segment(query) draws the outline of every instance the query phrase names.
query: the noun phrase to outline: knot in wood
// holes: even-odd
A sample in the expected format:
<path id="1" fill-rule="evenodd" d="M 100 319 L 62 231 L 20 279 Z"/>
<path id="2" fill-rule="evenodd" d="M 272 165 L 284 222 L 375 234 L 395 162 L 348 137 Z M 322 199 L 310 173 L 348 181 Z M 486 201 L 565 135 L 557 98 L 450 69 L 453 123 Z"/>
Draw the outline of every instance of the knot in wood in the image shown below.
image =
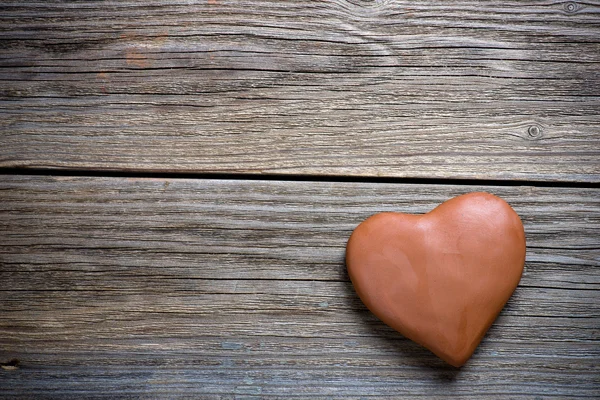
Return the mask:
<path id="1" fill-rule="evenodd" d="M 20 365 L 19 367 L 20 361 L 17 359 L 11 359 L 11 360 L 5 363 L 0 363 L 0 367 L 4 370 L 11 371 L 19 369 Z"/>

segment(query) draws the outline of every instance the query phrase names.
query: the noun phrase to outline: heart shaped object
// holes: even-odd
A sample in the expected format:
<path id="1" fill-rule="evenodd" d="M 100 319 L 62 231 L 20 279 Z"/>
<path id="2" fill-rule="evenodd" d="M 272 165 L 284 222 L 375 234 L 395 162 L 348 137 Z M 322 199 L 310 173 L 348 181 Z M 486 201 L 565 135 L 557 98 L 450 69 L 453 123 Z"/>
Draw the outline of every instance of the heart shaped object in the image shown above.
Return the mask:
<path id="1" fill-rule="evenodd" d="M 524 266 L 526 249 L 524 228 L 518 214 L 503 200 L 488 193 L 470 193 L 450 199 L 423 216 L 389 212 L 373 215 L 360 224 L 353 232 L 347 244 L 346 261 L 349 274 L 356 291 L 363 302 L 378 318 L 408 338 L 422 345 L 453 366 L 460 367 L 468 360 L 512 294 L 520 280 Z"/>

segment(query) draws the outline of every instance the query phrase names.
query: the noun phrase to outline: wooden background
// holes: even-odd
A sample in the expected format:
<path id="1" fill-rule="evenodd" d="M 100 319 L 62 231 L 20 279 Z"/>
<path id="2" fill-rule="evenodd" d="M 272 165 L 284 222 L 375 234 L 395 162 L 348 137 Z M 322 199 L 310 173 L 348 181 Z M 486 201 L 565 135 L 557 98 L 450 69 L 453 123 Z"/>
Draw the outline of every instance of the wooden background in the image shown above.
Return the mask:
<path id="1" fill-rule="evenodd" d="M 0 2 L 0 397 L 251 398 L 485 397 L 538 399 L 600 398 L 600 37 L 600 1 L 517 1 L 233 1 L 215 0 L 79 1 Z M 452 196 L 481 189 L 504 197 L 524 220 L 528 246 L 524 277 L 515 293 L 469 363 L 456 370 L 378 321 L 362 304 L 352 289 L 344 264 L 345 243 L 356 224 L 380 210 L 424 213 Z"/>

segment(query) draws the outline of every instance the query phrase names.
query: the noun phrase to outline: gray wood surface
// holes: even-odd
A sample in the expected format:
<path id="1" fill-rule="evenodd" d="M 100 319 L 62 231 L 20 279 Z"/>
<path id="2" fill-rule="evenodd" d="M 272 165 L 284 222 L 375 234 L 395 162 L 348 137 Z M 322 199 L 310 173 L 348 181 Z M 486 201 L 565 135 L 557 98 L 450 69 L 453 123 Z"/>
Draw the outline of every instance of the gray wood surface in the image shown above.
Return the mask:
<path id="1" fill-rule="evenodd" d="M 0 363 L 0 397 L 192 397 L 211 398 L 320 397 L 355 398 L 405 396 L 431 398 L 458 396 L 465 398 L 599 398 L 600 389 L 600 189 L 514 187 L 224 180 L 0 176 Z M 515 293 L 470 361 L 458 371 L 379 322 L 356 297 L 344 266 L 344 246 L 354 226 L 376 211 L 425 212 L 452 196 L 474 190 L 485 190 L 504 197 L 522 217 L 527 234 L 527 258 L 524 276 Z M 12 358 L 20 360 L 17 368 L 6 365 Z"/>
<path id="2" fill-rule="evenodd" d="M 174 171 L 457 178 L 512 179 L 585 182 L 599 182 L 600 2 L 596 1 L 476 1 L 280 1 L 159 0 L 153 1 L 85 1 L 27 2 L 4 1 L 0 4 L 0 166 L 108 170 Z"/>
<path id="3" fill-rule="evenodd" d="M 588 188 L 600 180 L 600 1 L 519 1 L 227 1 L 223 0 L 0 2 L 0 174 L 33 167 L 32 175 L 0 175 L 0 398 L 172 398 L 358 398 L 383 397 L 536 399 L 600 398 L 600 190 Z M 367 216 L 382 211 L 426 212 L 453 195 L 482 189 L 504 197 L 524 219 L 528 243 L 525 275 L 512 298 L 466 367 L 456 370 L 378 321 L 359 301 L 346 274 L 343 249 L 353 228 Z M 449 185 L 446 179 L 523 180 L 524 186 Z M 436 185 L 416 184 L 368 183 L 370 177 L 439 178 Z M 239 179 L 181 179 L 160 172 L 230 173 Z M 113 170 L 115 177 L 42 176 L 58 168 L 101 175 Z M 158 172 L 156 179 L 132 177 L 131 171 Z M 323 179 L 319 182 L 285 180 L 291 174 Z M 256 174 L 281 175 L 281 180 L 256 180 Z M 364 182 L 349 182 L 347 176 L 364 176 Z"/>

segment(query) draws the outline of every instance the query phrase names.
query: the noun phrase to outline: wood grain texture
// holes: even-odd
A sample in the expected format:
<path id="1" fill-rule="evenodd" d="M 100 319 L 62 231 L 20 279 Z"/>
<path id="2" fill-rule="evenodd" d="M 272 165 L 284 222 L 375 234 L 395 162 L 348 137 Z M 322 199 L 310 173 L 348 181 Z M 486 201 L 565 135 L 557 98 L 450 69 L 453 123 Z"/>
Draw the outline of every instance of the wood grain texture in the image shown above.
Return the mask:
<path id="1" fill-rule="evenodd" d="M 244 1 L 158 1 L 111 1 L 1 2 L 0 15 L 0 166 L 153 171 L 235 172 L 249 173 L 504 179 L 598 182 L 600 174 L 600 115 L 600 1 L 569 2 L 538 0 L 526 2 L 458 1 Z"/>
<path id="2" fill-rule="evenodd" d="M 19 359 L 19 369 L 0 369 L 0 395 L 11 397 L 142 397 L 263 398 L 312 397 L 353 398 L 405 396 L 431 398 L 592 398 L 600 396 L 600 191 L 596 189 L 264 181 L 1 176 L 0 187 L 0 362 Z M 367 216 L 380 211 L 426 212 L 451 196 L 474 190 L 485 190 L 504 197 L 522 217 L 526 229 L 528 249 L 525 271 L 521 284 L 470 361 L 457 371 L 379 322 L 359 301 L 347 276 L 344 264 L 345 243 L 354 227 Z"/>

